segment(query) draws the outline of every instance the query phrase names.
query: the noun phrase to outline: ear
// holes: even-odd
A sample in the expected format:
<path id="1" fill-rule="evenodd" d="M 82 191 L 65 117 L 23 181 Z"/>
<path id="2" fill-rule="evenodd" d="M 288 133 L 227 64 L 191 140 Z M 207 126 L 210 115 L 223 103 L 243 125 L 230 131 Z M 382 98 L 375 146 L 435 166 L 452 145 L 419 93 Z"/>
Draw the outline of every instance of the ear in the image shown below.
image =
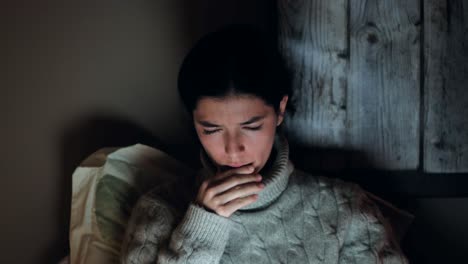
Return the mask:
<path id="1" fill-rule="evenodd" d="M 288 101 L 288 95 L 285 95 L 280 102 L 279 109 L 277 124 L 278 127 L 283 121 L 287 103 Z"/>

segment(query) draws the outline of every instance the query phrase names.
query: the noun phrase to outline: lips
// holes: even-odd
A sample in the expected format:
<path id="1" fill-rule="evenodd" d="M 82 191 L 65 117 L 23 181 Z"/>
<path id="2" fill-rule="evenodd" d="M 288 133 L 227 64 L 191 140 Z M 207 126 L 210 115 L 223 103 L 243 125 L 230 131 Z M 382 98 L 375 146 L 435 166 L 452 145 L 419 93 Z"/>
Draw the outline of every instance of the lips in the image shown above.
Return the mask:
<path id="1" fill-rule="evenodd" d="M 223 170 L 235 169 L 236 168 L 242 167 L 244 166 L 253 164 L 252 162 L 250 163 L 245 163 L 241 164 L 241 163 L 232 164 L 224 165 L 222 166 Z"/>

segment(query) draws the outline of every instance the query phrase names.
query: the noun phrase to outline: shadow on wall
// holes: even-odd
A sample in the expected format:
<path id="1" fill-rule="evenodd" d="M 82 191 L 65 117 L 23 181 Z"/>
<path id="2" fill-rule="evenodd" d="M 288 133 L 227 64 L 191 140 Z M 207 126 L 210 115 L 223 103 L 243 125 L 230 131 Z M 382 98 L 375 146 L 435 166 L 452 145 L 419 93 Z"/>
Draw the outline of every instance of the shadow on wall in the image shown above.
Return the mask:
<path id="1" fill-rule="evenodd" d="M 158 1 L 143 3 L 114 3 L 109 6 L 83 3 L 77 4 L 79 8 L 67 9 L 57 13 L 58 17 L 51 16 L 54 25 L 65 25 L 58 28 L 45 26 L 44 30 L 54 36 L 58 34 L 61 40 L 61 29 L 65 32 L 76 32 L 78 36 L 85 36 L 90 47 L 75 46 L 82 42 L 64 42 L 68 46 L 62 47 L 63 43 L 52 43 L 63 50 L 59 51 L 53 44 L 50 49 L 51 55 L 65 51 L 63 60 L 68 61 L 68 56 L 79 54 L 78 49 L 84 49 L 83 61 L 78 61 L 83 65 L 94 62 L 94 52 L 101 51 L 99 45 L 108 39 L 118 39 L 128 29 L 132 29 L 133 18 L 138 28 L 147 26 L 155 31 L 155 35 L 136 42 L 144 47 L 154 39 L 158 43 L 167 44 L 167 47 L 178 47 L 173 51 L 178 61 L 191 45 L 205 33 L 216 30 L 224 25 L 235 23 L 246 23 L 253 24 L 271 33 L 275 27 L 275 2 L 266 0 L 257 1 L 243 0 L 218 1 L 212 0 L 191 1 L 187 0 L 176 0 L 163 3 Z M 46 249 L 38 263 L 55 263 L 69 253 L 68 239 L 71 195 L 71 174 L 84 158 L 103 147 L 129 146 L 138 142 L 158 148 L 194 167 L 198 165 L 198 150 L 195 144 L 191 146 L 165 145 L 162 138 L 155 138 L 151 132 L 129 120 L 101 112 L 92 115 L 84 116 L 77 121 L 73 120 L 60 131 L 59 153 L 61 158 L 59 174 L 55 178 L 58 183 L 57 203 L 53 204 L 56 214 L 52 218 L 59 234 Z M 114 84 L 120 85 L 119 78 L 113 79 L 116 73 L 108 69 L 94 79 L 78 74 L 78 76 L 72 75 L 77 81 L 86 80 L 101 93 L 112 92 L 116 90 L 131 93 L 131 88 L 113 87 Z M 83 107 L 84 103 L 78 101 L 89 99 L 85 97 L 68 100 L 77 100 L 77 107 Z M 173 40 L 166 30 L 179 30 Z M 54 6 L 45 6 L 43 11 L 47 14 L 49 9 L 55 15 Z M 155 67 L 164 62 L 155 55 Z M 74 72 L 73 60 L 66 65 Z M 126 51 L 124 43 L 115 50 Z M 136 51 L 129 50 L 128 56 L 132 57 Z M 69 76 L 58 75 L 57 78 L 69 79 Z M 117 95 L 110 94 L 111 100 L 116 100 Z M 162 21 L 163 14 L 167 14 L 167 21 Z M 63 23 L 73 16 L 72 23 Z M 98 38 L 110 30 L 109 35 Z M 101 66 L 107 64 L 107 59 L 104 59 Z M 51 87 L 57 90 L 64 91 L 60 87 Z M 70 26 L 75 23 L 80 27 L 75 28 Z M 162 110 L 155 104 L 155 110 Z M 138 16 L 134 16 L 139 12 L 145 12 Z M 117 106 L 125 111 L 125 106 Z M 161 98 L 154 98 L 158 103 Z M 129 17 L 121 18 L 129 13 Z M 83 96 L 84 92 L 76 92 Z M 91 50 L 88 55 L 86 48 Z M 71 89 L 80 89 L 79 86 Z"/>
<path id="2" fill-rule="evenodd" d="M 203 35 L 224 25 L 232 23 L 246 23 L 255 24 L 264 29 L 271 29 L 275 25 L 269 18 L 275 14 L 271 12 L 272 2 L 267 0 L 258 1 L 242 0 L 221 1 L 209 0 L 194 1 L 184 0 L 175 0 L 165 3 L 157 2 L 139 3 L 114 3 L 109 6 L 91 6 L 84 2 L 78 5 L 82 8 L 64 9 L 63 13 L 57 12 L 57 20 L 67 28 L 64 32 L 75 32 L 79 35 L 91 38 L 90 44 L 94 35 L 101 36 L 100 29 L 104 32 L 111 31 L 108 37 L 118 39 L 120 32 L 124 32 L 133 20 L 129 17 L 121 18 L 123 14 L 132 14 L 140 12 L 145 12 L 140 17 L 136 16 L 135 25 L 146 26 L 154 29 L 155 35 L 141 41 L 150 41 L 157 37 L 156 43 L 163 43 L 170 47 L 183 47 L 173 53 L 181 57 L 173 60 L 179 60 L 191 45 Z M 60 172 L 55 178 L 58 183 L 57 203 L 52 205 L 56 214 L 52 218 L 56 227 L 59 231 L 59 235 L 52 238 L 52 243 L 45 249 L 38 263 L 55 263 L 70 252 L 68 239 L 71 195 L 71 176 L 74 170 L 84 158 L 103 147 L 129 146 L 138 142 L 158 148 L 187 163 L 195 166 L 198 162 L 198 151 L 195 145 L 191 146 L 164 145 L 163 139 L 155 138 L 151 132 L 129 120 L 101 112 L 92 115 L 84 116 L 77 121 L 73 120 L 59 132 L 61 136 L 59 144 Z M 90 85 L 102 90 L 98 92 L 120 90 L 131 93 L 131 88 L 112 87 L 115 83 L 119 84 L 117 77 L 117 81 L 92 80 Z M 85 56 L 80 63 L 94 63 L 87 56 L 92 57 L 93 46 L 87 47 L 75 47 L 75 42 L 70 43 L 66 42 L 66 47 L 57 46 L 68 52 L 64 56 L 72 56 L 77 49 L 91 49 L 90 55 L 85 51 Z M 73 22 L 81 27 L 77 29 L 68 27 L 74 23 L 63 23 L 67 17 L 74 17 Z M 97 78 L 114 78 L 113 73 L 107 70 Z M 52 27 L 46 28 L 45 31 L 51 31 L 50 35 L 63 34 Z M 156 14 L 167 14 L 167 23 L 161 23 L 162 16 L 156 17 Z M 100 48 L 101 40 L 103 44 L 107 39 L 98 37 L 96 51 Z M 52 6 L 44 7 L 43 12 L 48 13 L 49 8 L 51 13 L 56 14 Z M 85 97 L 72 99 L 78 101 L 77 107 L 83 107 L 80 101 L 89 99 Z M 163 30 L 178 30 L 174 37 Z M 87 27 L 87 23 L 97 23 L 102 27 Z M 77 80 L 86 79 L 86 76 L 73 76 Z M 52 53 L 61 53 L 58 49 L 50 48 Z M 156 56 L 154 64 L 158 67 L 160 62 Z M 133 56 L 135 51 L 129 50 L 128 56 Z M 110 94 L 112 100 L 119 96 Z M 162 110 L 155 104 L 155 111 Z M 64 75 L 57 78 L 70 78 Z M 154 98 L 157 103 L 161 98 Z M 146 18 L 153 14 L 152 19 Z M 66 65 L 73 65 L 73 61 Z M 99 83 L 105 84 L 102 88 Z M 127 8 L 132 12 L 126 12 Z M 149 44 L 137 42 L 143 45 Z M 54 87 L 58 90 L 64 89 Z"/>
<path id="3" fill-rule="evenodd" d="M 58 214 L 56 216 L 61 235 L 45 253 L 40 263 L 55 263 L 61 258 L 69 254 L 69 228 L 72 180 L 72 175 L 76 167 L 88 156 L 103 147 L 123 147 L 133 145 L 138 143 L 157 148 L 186 163 L 192 166 L 198 166 L 198 160 L 190 159 L 198 153 L 196 145 L 188 146 L 169 145 L 165 144 L 159 139 L 155 137 L 152 133 L 131 121 L 114 116 L 96 115 L 96 116 L 83 117 L 81 121 L 74 122 L 65 128 L 61 137 L 61 170 L 59 187 L 61 185 L 60 192 L 56 195 L 61 198 L 56 206 Z"/>

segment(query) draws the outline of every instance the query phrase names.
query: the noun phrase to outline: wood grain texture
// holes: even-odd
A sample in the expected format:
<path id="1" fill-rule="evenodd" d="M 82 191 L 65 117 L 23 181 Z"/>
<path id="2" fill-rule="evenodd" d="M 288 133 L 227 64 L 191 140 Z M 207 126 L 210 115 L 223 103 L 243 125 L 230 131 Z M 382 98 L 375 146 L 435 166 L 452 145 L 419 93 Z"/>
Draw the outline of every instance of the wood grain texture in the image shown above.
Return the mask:
<path id="1" fill-rule="evenodd" d="M 345 143 L 346 117 L 346 106 L 348 59 L 349 58 L 347 16 L 348 0 L 321 1 L 313 0 L 295 0 L 293 1 L 278 1 L 279 31 L 278 29 L 280 47 L 294 73 L 294 90 L 295 96 L 291 100 L 295 102 L 297 109 L 296 115 L 287 117 L 285 124 L 291 142 L 304 146 L 340 147 Z"/>
<path id="2" fill-rule="evenodd" d="M 428 172 L 468 172 L 468 1 L 458 0 L 429 0 L 424 2 L 424 52 L 425 70 L 424 109 L 425 116 L 424 129 L 424 170 Z"/>
<path id="3" fill-rule="evenodd" d="M 349 126 L 347 131 L 350 147 L 362 151 L 368 158 L 371 166 L 383 169 L 416 169 L 418 165 L 419 152 L 420 66 L 420 18 L 419 1 L 413 0 L 395 0 L 377 1 L 355 0 L 350 6 L 350 68 L 348 82 L 348 114 Z M 361 165 L 357 159 L 351 163 Z"/>
<path id="4" fill-rule="evenodd" d="M 286 125 L 290 139 L 303 146 L 342 149 L 350 153 L 360 153 L 360 155 L 349 155 L 345 159 L 346 166 L 385 169 L 414 169 L 418 166 L 419 148 L 419 123 L 420 91 L 419 69 L 420 21 L 419 2 L 415 0 L 405 1 L 389 1 L 339 0 L 330 1 L 320 0 L 278 0 L 279 28 L 279 45 L 294 73 L 294 101 L 298 107 L 296 115 L 287 119 Z"/>

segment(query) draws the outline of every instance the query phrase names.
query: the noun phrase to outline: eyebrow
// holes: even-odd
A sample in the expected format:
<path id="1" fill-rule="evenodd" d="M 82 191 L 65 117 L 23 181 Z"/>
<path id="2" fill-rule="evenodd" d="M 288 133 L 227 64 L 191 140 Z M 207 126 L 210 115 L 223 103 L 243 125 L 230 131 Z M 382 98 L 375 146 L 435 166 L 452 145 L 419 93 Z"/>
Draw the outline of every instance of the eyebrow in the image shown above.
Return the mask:
<path id="1" fill-rule="evenodd" d="M 267 116 L 263 115 L 261 116 L 255 116 L 246 121 L 239 124 L 240 125 L 248 125 L 259 121 L 265 118 Z M 207 121 L 199 120 L 201 121 L 196 121 L 200 124 L 205 127 L 209 127 L 213 128 L 214 127 L 219 127 L 221 126 Z"/>
<path id="2" fill-rule="evenodd" d="M 263 115 L 261 116 L 255 116 L 244 122 L 240 123 L 240 125 L 248 125 L 259 121 L 265 118 L 267 116 Z"/>

